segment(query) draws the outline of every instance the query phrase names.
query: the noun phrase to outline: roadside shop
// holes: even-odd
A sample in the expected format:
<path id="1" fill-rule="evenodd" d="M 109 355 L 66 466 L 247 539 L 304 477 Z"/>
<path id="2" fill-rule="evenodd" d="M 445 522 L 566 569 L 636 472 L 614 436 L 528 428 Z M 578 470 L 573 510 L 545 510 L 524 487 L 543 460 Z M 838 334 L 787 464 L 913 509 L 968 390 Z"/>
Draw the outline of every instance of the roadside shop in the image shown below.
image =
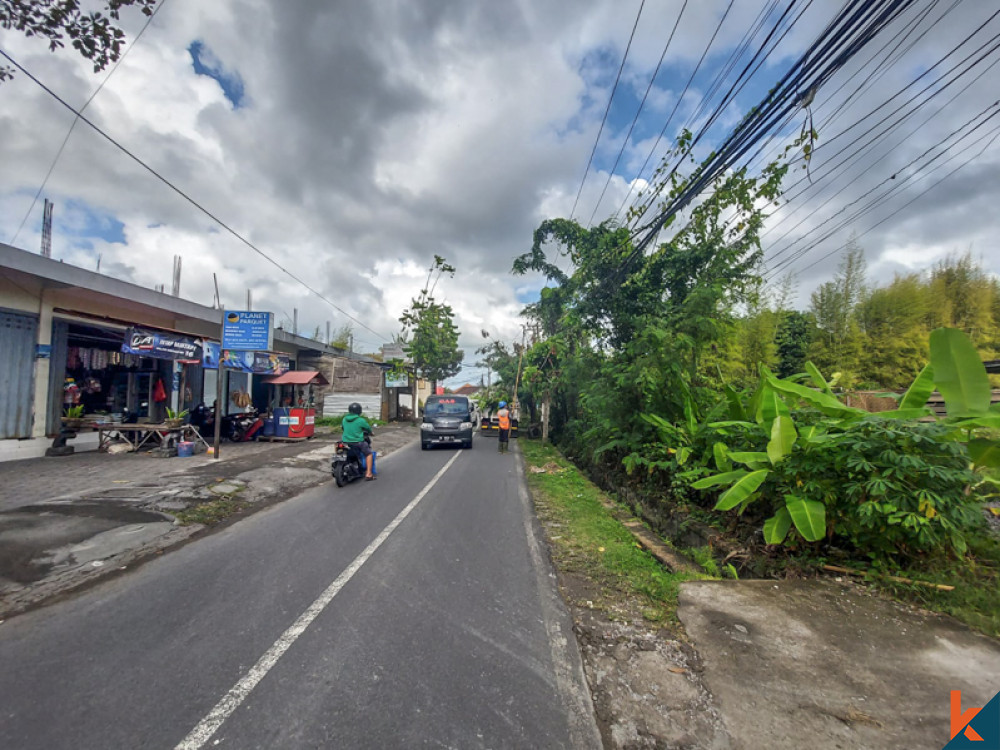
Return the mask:
<path id="1" fill-rule="evenodd" d="M 329 384 L 326 378 L 318 371 L 290 371 L 282 374 L 264 378 L 263 382 L 269 385 L 272 390 L 268 411 L 270 416 L 264 423 L 264 436 L 282 439 L 310 438 L 314 436 L 316 411 L 315 388 Z"/>

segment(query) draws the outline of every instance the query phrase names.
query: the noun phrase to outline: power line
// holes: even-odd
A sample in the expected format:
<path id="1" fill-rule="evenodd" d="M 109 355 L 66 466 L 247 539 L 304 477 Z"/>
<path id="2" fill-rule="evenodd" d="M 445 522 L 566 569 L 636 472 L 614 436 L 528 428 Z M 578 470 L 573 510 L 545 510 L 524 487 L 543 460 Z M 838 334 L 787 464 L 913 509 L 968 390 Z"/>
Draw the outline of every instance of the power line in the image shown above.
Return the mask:
<path id="1" fill-rule="evenodd" d="M 649 93 L 652 88 L 687 6 L 688 0 L 684 0 L 683 4 L 659 59 L 635 116 L 629 128 L 624 140 L 599 197 L 597 202 L 587 223 L 591 225 L 616 169 L 627 146 L 632 133 L 647 100 Z"/>
<path id="2" fill-rule="evenodd" d="M 765 100 L 747 116 L 712 156 L 702 164 L 651 224 L 635 233 L 635 247 L 624 265 L 631 263 L 652 242 L 669 219 L 682 209 L 725 170 L 734 166 L 744 154 L 786 117 L 810 103 L 816 92 L 826 81 L 907 7 L 914 0 L 890 0 L 879 2 L 852 1 L 837 16 L 782 78 Z M 643 229 L 647 233 L 639 238 Z"/>
<path id="3" fill-rule="evenodd" d="M 943 150 L 915 172 L 905 176 L 900 180 L 896 179 L 898 173 L 888 178 L 867 193 L 843 208 L 824 222 L 825 224 L 886 183 L 893 182 L 892 188 L 884 195 L 860 209 L 842 221 L 835 227 L 805 247 L 765 271 L 765 280 L 769 281 L 776 277 L 778 272 L 805 256 L 810 251 L 842 229 L 843 227 L 870 212 L 886 201 L 895 193 L 902 189 L 903 184 L 914 179 L 919 172 L 937 160 L 944 156 L 947 151 Z M 1000 114 L 999 101 L 989 107 L 953 133 L 949 137 L 956 134 L 991 109 L 997 110 L 984 119 L 958 141 L 963 140 Z M 995 133 L 1000 133 L 999 125 L 982 136 L 974 143 L 967 146 L 957 153 L 950 156 L 947 160 L 930 171 L 915 179 L 919 180 L 923 179 L 969 150 Z M 941 182 L 956 171 L 970 162 L 971 158 L 929 188 L 918 195 L 899 209 L 866 230 L 866 234 L 893 216 Z M 932 149 L 945 145 L 943 140 L 926 151 L 911 164 L 928 154 Z M 806 268 L 811 267 L 829 255 L 828 253 Z M 982 154 L 992 141 L 978 155 Z"/>
<path id="4" fill-rule="evenodd" d="M 9 243 L 13 246 L 22 230 L 47 183 L 79 119 L 79 114 L 73 120 L 44 178 L 29 207 Z M 80 109 L 80 113 L 84 111 L 103 88 L 125 58 L 139 41 L 154 18 L 168 0 L 161 0 L 160 4 L 156 6 L 132 42 L 120 56 L 112 68 Z"/>
<path id="5" fill-rule="evenodd" d="M 951 98 L 920 123 L 905 136 L 901 139 L 900 144 L 916 133 L 931 120 L 943 112 L 964 92 L 993 68 L 1000 63 L 999 57 Z M 868 142 L 864 147 L 831 168 L 833 172 L 840 171 L 842 167 L 852 166 L 857 162 L 892 130 L 898 127 L 917 110 L 914 109 L 898 121 L 895 125 Z M 856 182 L 858 178 L 870 171 L 877 165 L 892 155 L 892 150 L 888 150 L 883 155 L 873 162 L 869 163 L 860 174 L 851 177 L 848 185 L 826 198 L 824 202 L 829 202 L 835 199 Z M 813 216 L 805 217 L 774 241 L 774 245 L 784 239 Z M 776 229 L 792 218 L 797 210 L 771 226 L 761 234 L 762 238 Z M 786 198 L 786 205 L 796 200 L 811 189 L 814 185 L 810 185 L 794 195 Z M 794 246 L 794 241 L 790 245 L 771 256 L 772 261 Z M 830 183 L 822 183 L 819 177 L 814 184 L 825 184 L 829 187 Z M 817 192 L 812 198 L 818 198 L 822 192 Z M 822 179 L 827 179 L 827 173 L 823 173 Z M 800 242 L 805 235 L 796 239 Z M 925 105 L 933 96 L 925 100 Z"/>
<path id="6" fill-rule="evenodd" d="M 721 28 L 733 4 L 733 0 L 731 1 L 721 19 L 680 95 L 675 102 L 674 106 L 664 126 L 647 155 L 645 160 L 636 177 L 630 184 L 629 191 L 615 215 L 616 218 L 621 213 L 631 194 L 635 182 L 641 177 L 658 145 L 664 136 L 678 108 L 682 102 Z M 774 0 L 775 5 L 778 0 Z"/>
<path id="7" fill-rule="evenodd" d="M 867 234 L 896 215 L 973 161 L 981 157 L 1000 137 L 1000 127 L 989 132 L 995 134 L 992 140 L 988 143 L 977 153 L 958 166 L 946 175 L 887 216 L 857 236 L 859 238 Z M 836 248 L 838 249 L 826 254 L 799 271 L 800 273 L 813 267 L 831 255 L 844 248 Z"/>
<path id="8" fill-rule="evenodd" d="M 570 219 L 572 219 L 574 215 L 587 177 L 602 133 L 609 114 L 614 95 L 626 62 L 635 33 L 646 0 L 641 0 L 640 7 L 624 54 L 608 102 L 592 151 L 571 212 Z"/>
<path id="9" fill-rule="evenodd" d="M 334 309 L 370 332 L 389 341 L 391 337 L 385 337 L 345 311 L 272 258 L 208 210 L 122 145 L 63 99 L 28 71 L 8 54 L 0 48 L 0 56 L 4 57 L 45 91 L 100 135 L 176 193 L 238 240 Z"/>
<path id="10" fill-rule="evenodd" d="M 900 127 L 903 122 L 911 116 L 923 105 L 944 92 L 964 76 L 978 66 L 991 54 L 1000 49 L 1000 34 L 990 40 L 994 45 L 953 77 L 938 88 L 929 96 L 921 102 L 919 97 L 937 85 L 948 75 L 952 73 L 961 65 L 966 62 L 990 43 L 988 42 L 966 57 L 937 79 L 915 95 L 909 99 L 908 103 L 917 102 L 901 117 L 873 138 L 869 140 L 863 148 L 855 152 L 833 167 L 834 172 L 851 165 L 863 157 L 866 152 L 873 148 L 875 144 L 887 136 L 887 134 Z M 1000 58 L 995 60 L 974 78 L 944 105 L 929 117 L 924 120 L 910 135 L 939 113 L 943 111 L 962 93 L 999 63 Z M 810 234 L 819 228 L 815 227 L 795 241 L 771 256 L 770 261 L 774 262 L 776 258 L 781 256 Z M 936 67 L 972 38 L 969 36 L 961 44 L 950 51 L 936 64 L 931 69 Z M 792 214 L 770 227 L 764 234 L 771 232 L 786 221 L 790 221 Z M 780 240 L 787 236 L 810 217 L 805 217 L 778 239 Z M 871 170 L 873 166 L 888 157 L 888 152 L 873 163 L 868 165 L 862 174 Z M 895 99 L 924 75 L 920 75 L 915 81 L 910 83 L 888 101 Z M 813 186 L 809 186 L 788 200 L 794 200 L 809 190 Z M 863 135 L 868 135 L 876 127 L 885 122 L 889 118 L 884 118 Z M 831 158 L 835 158 L 845 152 L 850 146 L 845 146 Z M 846 189 L 845 187 L 826 200 L 831 200 L 841 194 Z M 895 110 L 893 114 L 897 113 L 907 105 L 903 105 Z M 959 131 L 955 131 L 945 139 L 950 138 Z M 853 184 L 857 179 L 857 175 L 851 178 Z M 877 109 L 868 114 L 866 118 L 878 111 Z M 862 118 L 859 123 L 866 119 Z M 852 128 L 857 126 L 857 122 Z"/>
<path id="11" fill-rule="evenodd" d="M 749 81 L 811 4 L 811 0 L 806 5 L 765 54 L 768 44 L 798 0 L 792 0 L 756 52 L 703 125 L 683 153 L 679 154 L 677 161 L 661 183 L 661 188 L 654 191 L 651 200 L 645 204 L 635 217 L 635 223 L 645 215 L 652 206 L 656 196 L 676 174 L 684 160 L 706 134 L 725 109 Z M 700 108 L 689 119 L 689 124 L 697 119 L 707 106 L 707 97 Z M 655 223 L 655 221 L 641 227 L 633 228 L 633 235 L 637 235 Z M 709 97 L 722 86 L 723 80 L 719 78 L 710 92 Z M 695 195 L 701 194 L 712 180 L 708 180 Z M 777 128 L 782 131 L 787 121 Z M 752 66 L 753 71 L 746 75 Z M 759 61 L 756 59 L 763 54 Z"/>

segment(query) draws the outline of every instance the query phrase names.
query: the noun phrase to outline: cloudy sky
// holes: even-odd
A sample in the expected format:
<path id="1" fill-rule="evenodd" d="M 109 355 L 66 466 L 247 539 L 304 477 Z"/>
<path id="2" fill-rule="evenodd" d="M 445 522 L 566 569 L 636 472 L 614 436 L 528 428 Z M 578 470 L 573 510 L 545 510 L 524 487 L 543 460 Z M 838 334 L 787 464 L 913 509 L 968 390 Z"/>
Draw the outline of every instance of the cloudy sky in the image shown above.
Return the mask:
<path id="1" fill-rule="evenodd" d="M 532 232 L 544 218 L 562 216 L 593 224 L 615 216 L 650 175 L 680 127 L 700 128 L 787 9 L 770 54 L 705 133 L 698 156 L 715 147 L 799 58 L 841 6 L 792 0 L 512 0 L 382 0 L 367 3 L 323 0 L 163 0 L 150 25 L 136 12 L 122 15 L 130 46 L 119 66 L 99 73 L 70 49 L 51 53 L 45 42 L 0 29 L 0 48 L 76 109 L 86 105 L 85 116 L 226 226 L 216 222 L 80 121 L 72 130 L 74 115 L 22 72 L 0 86 L 0 241 L 34 252 L 39 248 L 43 197 L 54 202 L 53 257 L 150 287 L 170 284 L 174 255 L 183 256 L 181 296 L 211 306 L 216 273 L 226 307 L 242 308 L 250 288 L 255 309 L 271 309 L 288 328 L 297 309 L 300 333 L 352 324 L 357 349 L 370 352 L 399 330 L 398 317 L 421 286 L 436 253 L 458 267 L 436 290 L 456 311 L 468 367 L 450 383 L 479 382 L 474 353 L 482 329 L 508 342 L 520 336 L 518 311 L 537 296 L 540 278 L 510 276 L 511 260 L 530 247 Z M 996 234 L 1000 185 L 996 75 L 1000 15 L 979 0 L 919 0 L 817 92 L 814 101 L 760 149 L 759 164 L 810 117 L 820 134 L 808 173 L 794 168 L 786 181 L 788 203 L 771 217 L 764 240 L 769 278 L 795 272 L 800 306 L 836 269 L 842 247 L 853 233 L 866 252 L 871 280 L 889 281 L 895 273 L 924 270 L 950 253 L 972 251 L 992 273 L 1000 273 Z"/>

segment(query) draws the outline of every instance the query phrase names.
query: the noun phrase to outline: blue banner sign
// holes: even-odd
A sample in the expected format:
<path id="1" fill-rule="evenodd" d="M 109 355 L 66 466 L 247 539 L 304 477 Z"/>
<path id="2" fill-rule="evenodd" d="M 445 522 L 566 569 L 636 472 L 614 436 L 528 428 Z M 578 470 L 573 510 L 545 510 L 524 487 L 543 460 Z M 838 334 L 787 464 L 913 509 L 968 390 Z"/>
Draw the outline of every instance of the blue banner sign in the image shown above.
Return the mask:
<path id="1" fill-rule="evenodd" d="M 223 315 L 222 338 L 222 349 L 227 350 L 250 351 L 269 351 L 273 345 L 272 313 L 268 312 L 240 311 L 232 311 L 226 310 Z"/>
<path id="2" fill-rule="evenodd" d="M 137 328 L 129 328 L 126 332 L 125 338 L 121 348 L 122 352 L 148 357 L 163 359 L 201 359 L 203 355 L 202 348 L 202 340 L 165 332 L 153 331 Z"/>
<path id="3" fill-rule="evenodd" d="M 205 369 L 217 369 L 221 355 L 224 368 L 247 373 L 272 375 L 281 374 L 290 369 L 290 360 L 287 355 L 258 351 L 246 351 L 220 350 L 220 344 L 213 342 L 205 342 L 203 365 Z"/>

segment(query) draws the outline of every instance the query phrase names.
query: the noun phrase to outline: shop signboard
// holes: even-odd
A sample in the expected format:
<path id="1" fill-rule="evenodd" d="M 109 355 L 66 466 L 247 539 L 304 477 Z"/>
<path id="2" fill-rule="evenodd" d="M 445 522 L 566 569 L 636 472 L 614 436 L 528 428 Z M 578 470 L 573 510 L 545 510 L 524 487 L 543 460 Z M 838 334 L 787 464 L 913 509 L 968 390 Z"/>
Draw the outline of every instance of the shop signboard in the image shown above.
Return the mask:
<path id="1" fill-rule="evenodd" d="M 390 371 L 386 371 L 385 376 L 385 386 L 388 388 L 408 388 L 409 384 L 408 372 L 398 373 Z"/>
<path id="2" fill-rule="evenodd" d="M 132 327 L 126 330 L 126 334 L 121 349 L 123 353 L 134 354 L 147 357 L 163 359 L 202 359 L 202 340 L 175 334 Z"/>
<path id="3" fill-rule="evenodd" d="M 221 357 L 225 369 L 254 374 L 278 375 L 290 370 L 290 361 L 288 355 L 272 353 L 265 351 L 238 351 L 224 350 L 220 351 L 220 345 L 215 342 L 205 342 L 203 365 L 205 369 L 217 369 Z"/>
<path id="4" fill-rule="evenodd" d="M 273 345 L 272 313 L 268 312 L 244 311 L 234 311 L 226 310 L 223 315 L 222 338 L 222 349 L 237 351 L 269 351 Z"/>

